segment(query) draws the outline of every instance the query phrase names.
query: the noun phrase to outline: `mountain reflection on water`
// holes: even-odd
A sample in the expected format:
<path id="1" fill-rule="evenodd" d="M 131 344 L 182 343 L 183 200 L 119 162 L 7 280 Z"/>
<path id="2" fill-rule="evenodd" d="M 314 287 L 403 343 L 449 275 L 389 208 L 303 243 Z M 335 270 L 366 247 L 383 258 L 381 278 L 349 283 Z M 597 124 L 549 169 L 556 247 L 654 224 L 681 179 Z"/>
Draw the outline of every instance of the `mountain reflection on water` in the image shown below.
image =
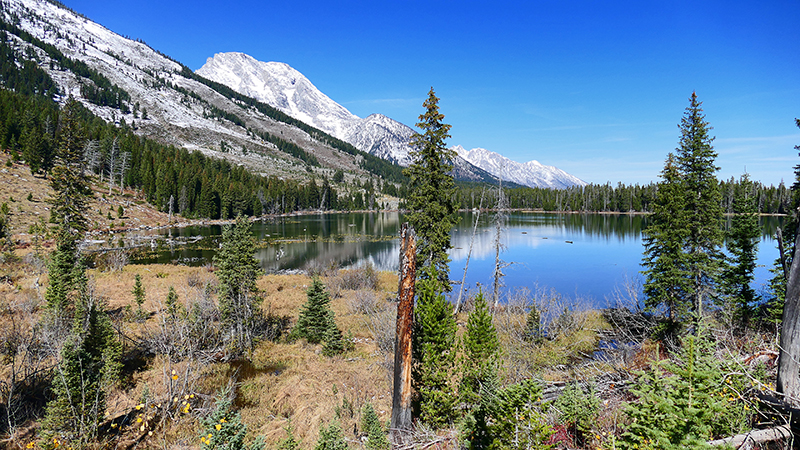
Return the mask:
<path id="1" fill-rule="evenodd" d="M 565 296 L 586 298 L 594 306 L 606 306 L 606 298 L 625 282 L 640 279 L 642 251 L 641 231 L 647 224 L 647 216 L 632 214 L 564 214 L 529 212 L 514 212 L 509 214 L 501 239 L 502 248 L 501 259 L 511 265 L 505 268 L 503 281 L 506 291 L 521 288 L 554 290 Z M 370 263 L 380 270 L 397 270 L 399 255 L 399 236 L 402 215 L 396 212 L 299 215 L 254 222 L 253 233 L 257 240 L 255 255 L 268 273 L 330 267 L 354 267 Z M 150 240 L 132 259 L 133 263 L 173 263 L 197 265 L 209 264 L 219 246 L 221 225 L 179 228 L 126 238 L 132 240 Z M 482 212 L 475 235 L 465 288 L 475 290 L 479 284 L 490 290 L 495 256 L 495 236 L 492 212 Z M 476 212 L 461 212 L 459 224 L 452 231 L 451 278 L 460 282 L 469 249 Z M 756 289 L 761 290 L 769 276 L 768 270 L 777 255 L 773 238 L 776 228 L 781 225 L 782 217 L 762 217 L 762 239 L 759 249 Z"/>

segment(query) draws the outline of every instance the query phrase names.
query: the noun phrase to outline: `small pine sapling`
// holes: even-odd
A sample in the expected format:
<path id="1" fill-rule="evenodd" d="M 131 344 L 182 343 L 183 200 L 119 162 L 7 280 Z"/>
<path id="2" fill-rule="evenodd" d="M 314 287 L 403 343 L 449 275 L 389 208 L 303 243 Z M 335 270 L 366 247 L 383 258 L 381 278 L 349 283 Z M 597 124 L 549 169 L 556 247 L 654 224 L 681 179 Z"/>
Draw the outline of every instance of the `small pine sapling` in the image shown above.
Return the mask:
<path id="1" fill-rule="evenodd" d="M 334 420 L 327 428 L 323 427 L 320 431 L 320 436 L 313 450 L 345 450 L 348 448 L 344 436 L 342 429 L 338 421 Z"/>
<path id="2" fill-rule="evenodd" d="M 360 425 L 361 429 L 361 433 L 367 435 L 366 450 L 387 450 L 391 449 L 391 445 L 375 411 L 371 404 L 368 401 L 362 408 Z"/>
<path id="3" fill-rule="evenodd" d="M 304 338 L 311 344 L 317 344 L 325 340 L 325 334 L 329 329 L 333 320 L 331 311 L 329 305 L 331 300 L 330 295 L 323 284 L 318 278 L 314 278 L 312 285 L 307 291 L 307 300 L 300 312 L 298 320 L 291 334 L 291 338 Z"/>
<path id="4" fill-rule="evenodd" d="M 141 275 L 136 273 L 135 278 L 135 283 L 132 292 L 134 296 L 134 300 L 137 306 L 137 309 L 135 313 L 135 317 L 140 320 L 145 317 L 145 312 L 143 309 L 143 305 L 145 301 L 145 290 L 141 280 Z"/>
<path id="5" fill-rule="evenodd" d="M 232 402 L 230 390 L 226 388 L 217 395 L 214 411 L 208 416 L 202 419 L 203 432 L 200 438 L 202 450 L 262 450 L 266 447 L 263 438 L 259 436 L 248 446 L 244 443 L 248 427 L 241 420 L 239 413 L 232 411 Z"/>

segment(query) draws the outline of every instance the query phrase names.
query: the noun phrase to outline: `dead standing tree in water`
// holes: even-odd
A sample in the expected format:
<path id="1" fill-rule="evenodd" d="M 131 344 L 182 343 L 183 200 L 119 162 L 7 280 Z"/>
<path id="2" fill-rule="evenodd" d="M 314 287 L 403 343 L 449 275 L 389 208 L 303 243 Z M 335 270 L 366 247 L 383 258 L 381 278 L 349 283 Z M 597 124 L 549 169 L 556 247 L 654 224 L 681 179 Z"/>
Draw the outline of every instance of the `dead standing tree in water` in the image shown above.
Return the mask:
<path id="1" fill-rule="evenodd" d="M 400 274 L 398 292 L 398 300 L 395 350 L 393 400 L 390 426 L 395 444 L 400 444 L 412 426 L 411 395 L 412 332 L 413 324 L 416 269 L 416 246 L 414 229 L 404 222 L 401 229 Z"/>
<path id="2" fill-rule="evenodd" d="M 492 310 L 496 311 L 498 307 L 500 298 L 500 290 L 503 285 L 502 278 L 506 275 L 501 271 L 510 265 L 499 257 L 505 246 L 501 242 L 502 232 L 506 225 L 507 215 L 507 207 L 502 184 L 502 178 L 498 176 L 498 193 L 494 223 L 495 225 L 495 238 L 494 242 L 495 252 L 495 264 L 493 274 L 493 306 Z"/>

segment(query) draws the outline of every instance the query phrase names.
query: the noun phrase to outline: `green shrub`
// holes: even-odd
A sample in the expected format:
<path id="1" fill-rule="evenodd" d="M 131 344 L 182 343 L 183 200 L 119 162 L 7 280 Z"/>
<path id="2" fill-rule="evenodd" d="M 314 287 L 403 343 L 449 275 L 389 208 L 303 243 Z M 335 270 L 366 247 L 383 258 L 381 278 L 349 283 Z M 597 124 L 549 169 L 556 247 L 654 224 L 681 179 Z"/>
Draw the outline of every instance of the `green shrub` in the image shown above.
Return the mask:
<path id="1" fill-rule="evenodd" d="M 684 339 L 682 347 L 674 362 L 655 362 L 649 370 L 639 374 L 636 385 L 631 391 L 638 399 L 625 405 L 625 411 L 631 420 L 628 430 L 623 434 L 620 447 L 624 449 L 642 448 L 645 444 L 655 448 L 671 449 L 688 448 L 706 448 L 708 440 L 719 436 L 737 434 L 747 423 L 747 411 L 736 385 L 742 385 L 748 380 L 743 373 L 726 370 L 726 361 L 720 361 L 715 357 L 713 343 L 706 333 L 701 332 L 698 337 L 690 336 Z M 662 366 L 670 375 L 662 373 Z"/>
<path id="2" fill-rule="evenodd" d="M 558 411 L 560 420 L 567 425 L 568 429 L 576 439 L 579 446 L 585 445 L 586 439 L 591 433 L 593 425 L 596 421 L 600 403 L 595 391 L 594 386 L 589 385 L 586 391 L 577 383 L 569 384 L 553 404 Z"/>

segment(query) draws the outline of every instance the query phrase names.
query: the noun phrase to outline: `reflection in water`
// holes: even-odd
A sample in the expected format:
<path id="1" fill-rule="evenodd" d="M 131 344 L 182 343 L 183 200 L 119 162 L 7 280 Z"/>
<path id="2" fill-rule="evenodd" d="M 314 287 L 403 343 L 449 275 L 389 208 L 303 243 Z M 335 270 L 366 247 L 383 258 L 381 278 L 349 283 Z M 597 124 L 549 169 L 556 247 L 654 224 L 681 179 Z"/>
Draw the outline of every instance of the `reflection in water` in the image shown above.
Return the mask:
<path id="1" fill-rule="evenodd" d="M 551 288 L 565 295 L 587 297 L 597 306 L 605 305 L 605 298 L 627 279 L 638 279 L 642 254 L 641 231 L 647 224 L 647 216 L 620 214 L 556 214 L 515 212 L 510 214 L 502 239 L 505 250 L 502 259 L 513 264 L 505 270 L 504 283 L 508 290 L 524 287 L 534 290 L 535 285 L 547 289 Z M 350 267 L 370 263 L 380 270 L 397 270 L 399 254 L 399 235 L 402 216 L 396 212 L 320 214 L 278 218 L 274 220 L 254 223 L 253 232 L 258 241 L 255 253 L 266 272 L 287 271 L 329 266 Z M 210 263 L 219 245 L 221 226 L 211 226 L 174 229 L 160 235 L 154 251 L 144 251 L 133 259 L 135 263 L 179 263 L 197 265 Z M 489 286 L 494 262 L 494 244 L 491 213 L 482 213 L 473 247 L 466 287 Z M 458 224 L 452 233 L 451 279 L 461 280 L 468 251 L 475 217 L 473 212 L 461 212 Z M 767 270 L 777 256 L 772 236 L 783 218 L 765 217 L 761 220 L 763 232 L 759 255 L 756 289 L 760 289 L 769 276 Z M 149 240 L 154 239 L 151 235 L 138 238 Z"/>

